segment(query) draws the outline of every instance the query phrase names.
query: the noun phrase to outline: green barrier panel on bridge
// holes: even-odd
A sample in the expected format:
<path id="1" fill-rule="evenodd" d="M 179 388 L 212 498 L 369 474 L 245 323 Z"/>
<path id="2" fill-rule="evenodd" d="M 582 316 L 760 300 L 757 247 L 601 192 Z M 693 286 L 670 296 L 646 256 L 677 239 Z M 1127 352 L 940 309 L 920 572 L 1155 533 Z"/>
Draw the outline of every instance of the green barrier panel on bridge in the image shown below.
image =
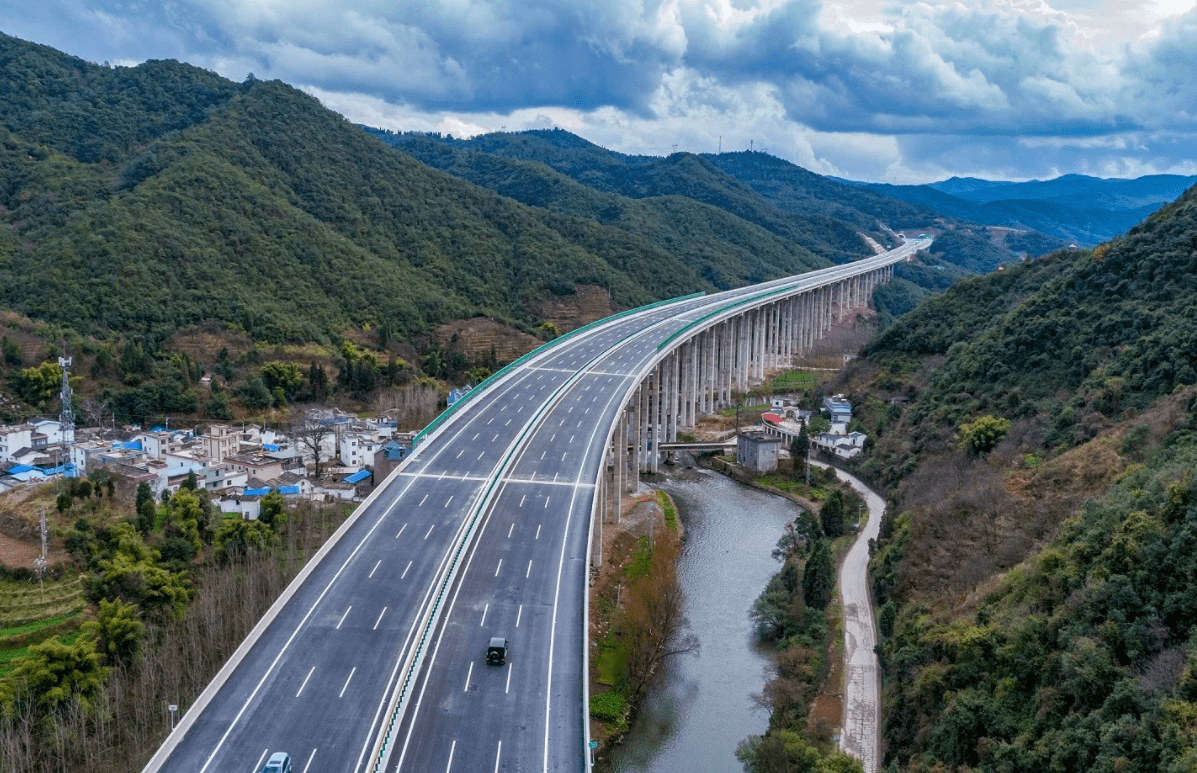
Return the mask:
<path id="1" fill-rule="evenodd" d="M 662 306 L 702 297 L 706 293 L 699 292 L 693 294 L 665 300 L 621 312 L 574 329 L 543 345 L 523 355 L 497 371 L 479 384 L 443 412 L 413 437 L 412 449 L 455 413 L 460 406 L 511 371 L 548 349 L 568 339 L 594 327 L 629 315 L 653 309 Z"/>

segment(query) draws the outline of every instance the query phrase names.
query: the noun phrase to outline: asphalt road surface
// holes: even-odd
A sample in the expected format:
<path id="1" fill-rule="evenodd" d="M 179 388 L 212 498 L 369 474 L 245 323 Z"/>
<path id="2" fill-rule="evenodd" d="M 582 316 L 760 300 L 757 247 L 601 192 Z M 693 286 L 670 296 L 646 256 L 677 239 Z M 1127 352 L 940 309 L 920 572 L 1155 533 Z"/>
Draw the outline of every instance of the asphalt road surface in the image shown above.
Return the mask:
<path id="1" fill-rule="evenodd" d="M 877 642 L 867 571 L 869 559 L 869 541 L 877 539 L 885 504 L 882 498 L 850 474 L 837 470 L 837 475 L 848 482 L 865 500 L 869 515 L 867 523 L 841 564 L 838 581 L 844 612 L 845 666 L 844 721 L 839 744 L 842 750 L 862 761 L 865 773 L 876 773 L 878 764 L 880 707 L 879 700 L 879 667 L 874 648 Z"/>
<path id="2" fill-rule="evenodd" d="M 295 773 L 356 773 L 368 771 L 548 771 L 585 769 L 587 730 L 583 721 L 586 644 L 585 608 L 590 518 L 607 433 L 626 397 L 662 354 L 656 346 L 679 328 L 732 302 L 787 285 L 806 287 L 879 260 L 866 258 L 859 263 L 626 314 L 561 341 L 474 396 L 420 446 L 371 496 L 284 594 L 196 703 L 185 708 L 179 725 L 144 771 L 256 773 L 271 752 L 289 752 Z M 511 640 L 510 657 L 502 667 L 485 664 L 486 643 L 494 635 Z M 911 241 L 894 256 L 926 245 Z"/>

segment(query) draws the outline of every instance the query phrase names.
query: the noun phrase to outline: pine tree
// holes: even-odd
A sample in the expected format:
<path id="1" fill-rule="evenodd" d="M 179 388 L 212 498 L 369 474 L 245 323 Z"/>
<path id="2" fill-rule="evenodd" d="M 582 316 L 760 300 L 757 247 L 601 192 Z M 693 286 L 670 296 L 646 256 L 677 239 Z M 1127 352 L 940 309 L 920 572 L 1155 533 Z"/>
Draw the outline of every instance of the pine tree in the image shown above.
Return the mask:
<path id="1" fill-rule="evenodd" d="M 804 602 L 809 606 L 820 609 L 824 609 L 831 598 L 834 582 L 832 559 L 828 540 L 819 539 L 816 543 L 805 564 L 802 580 Z"/>

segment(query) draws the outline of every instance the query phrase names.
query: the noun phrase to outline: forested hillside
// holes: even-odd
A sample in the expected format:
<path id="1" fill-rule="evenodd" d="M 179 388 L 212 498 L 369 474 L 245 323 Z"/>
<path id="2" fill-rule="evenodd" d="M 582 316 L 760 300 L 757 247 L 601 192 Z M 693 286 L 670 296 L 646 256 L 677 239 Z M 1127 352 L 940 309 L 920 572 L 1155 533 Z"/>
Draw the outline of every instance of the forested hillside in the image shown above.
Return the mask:
<path id="1" fill-rule="evenodd" d="M 1119 238 L 1090 251 L 1061 253 L 958 283 L 891 325 L 831 387 L 847 392 L 857 410 L 855 419 L 877 444 L 858 472 L 889 487 L 891 501 L 872 563 L 884 672 L 886 764 L 893 770 L 1094 771 L 1191 771 L 1197 763 L 1197 579 L 1193 554 L 1197 541 L 1197 349 L 1197 187 Z"/>
<path id="2" fill-rule="evenodd" d="M 1026 256 L 1034 257 L 1068 246 L 1069 242 L 1034 231 L 995 233 L 923 206 L 881 194 L 866 186 L 853 185 L 813 173 L 763 152 L 742 152 L 697 155 L 676 153 L 666 158 L 631 156 L 609 151 L 562 130 L 486 134 L 465 141 L 435 134 L 393 132 L 363 127 L 366 131 L 432 165 L 524 203 L 599 220 L 632 231 L 645 224 L 633 214 L 630 200 L 651 204 L 667 197 L 690 212 L 674 211 L 670 217 L 684 222 L 709 216 L 713 206 L 736 221 L 745 220 L 838 263 L 867 253 L 861 233 L 888 247 L 897 244 L 896 230 L 943 232 L 932 253 L 964 271 L 948 270 L 952 277 L 983 273 Z M 922 298 L 933 294 L 942 283 L 936 280 L 912 294 Z"/>
<path id="3" fill-rule="evenodd" d="M 825 261 L 745 223 L 715 223 L 676 246 L 665 233 L 657 242 L 594 222 L 528 207 L 434 170 L 366 136 L 306 95 L 278 82 L 229 83 L 207 72 L 175 62 L 155 62 L 132 68 L 96 66 L 10 37 L 2 37 L 1 215 L 8 228 L 0 246 L 0 305 L 89 334 L 138 333 L 158 342 L 180 327 L 212 318 L 267 341 L 335 341 L 345 329 L 386 322 L 396 336 L 411 336 L 445 320 L 485 314 L 529 329 L 540 321 L 538 302 L 586 283 L 609 287 L 614 303 L 625 307 L 698 290 L 713 290 L 825 265 Z"/>
<path id="4" fill-rule="evenodd" d="M 805 212 L 781 207 L 714 165 L 709 157 L 678 152 L 666 158 L 630 156 L 606 150 L 561 130 L 488 134 L 466 140 L 416 133 L 401 134 L 366 128 L 370 133 L 434 166 L 452 171 L 489 187 L 500 184 L 520 201 L 554 203 L 569 208 L 569 197 L 557 181 L 553 186 L 564 200 L 544 198 L 546 183 L 535 178 L 545 175 L 545 166 L 595 191 L 629 199 L 649 200 L 661 197 L 680 197 L 716 208 L 802 246 L 830 260 L 840 263 L 872 253 L 857 233 L 862 231 L 882 240 L 893 239 L 880 228 L 877 218 L 845 207 L 808 207 Z M 536 166 L 503 164 L 503 160 L 533 162 Z M 533 199 L 520 198 L 533 192 Z"/>

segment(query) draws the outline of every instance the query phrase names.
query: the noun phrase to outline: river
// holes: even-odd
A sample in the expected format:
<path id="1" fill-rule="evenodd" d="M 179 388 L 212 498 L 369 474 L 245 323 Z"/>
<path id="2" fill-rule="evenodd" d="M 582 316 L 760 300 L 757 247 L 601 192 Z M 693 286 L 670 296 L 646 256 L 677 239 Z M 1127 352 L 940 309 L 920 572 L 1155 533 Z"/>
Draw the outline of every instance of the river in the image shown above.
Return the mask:
<path id="1" fill-rule="evenodd" d="M 769 652 L 757 647 L 748 610 L 781 565 L 770 556 L 787 523 L 796 517 L 799 507 L 791 501 L 745 486 L 713 472 L 687 470 L 659 485 L 679 503 L 685 530 L 678 574 L 685 593 L 690 627 L 700 640 L 699 655 L 681 655 L 669 664 L 663 679 L 651 690 L 625 740 L 612 757 L 613 769 L 619 773 L 702 771 L 706 773 L 741 773 L 742 768 L 734 756 L 736 745 L 750 734 L 762 734 L 768 727 L 768 712 L 755 706 L 752 696 L 763 688 Z"/>

